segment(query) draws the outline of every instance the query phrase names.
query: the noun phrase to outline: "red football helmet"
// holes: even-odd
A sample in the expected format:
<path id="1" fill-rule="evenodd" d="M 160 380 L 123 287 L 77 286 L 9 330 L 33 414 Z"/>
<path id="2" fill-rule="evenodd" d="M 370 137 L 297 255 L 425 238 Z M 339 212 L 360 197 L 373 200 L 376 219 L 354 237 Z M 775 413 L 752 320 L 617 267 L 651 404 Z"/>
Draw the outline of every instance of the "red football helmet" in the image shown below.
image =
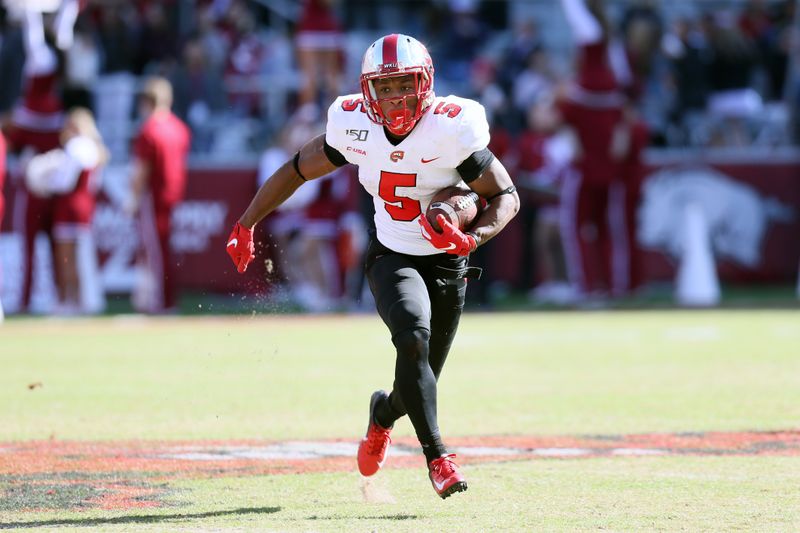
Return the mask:
<path id="1" fill-rule="evenodd" d="M 432 103 L 434 98 L 433 86 L 434 78 L 434 70 L 431 58 L 425 46 L 412 37 L 401 34 L 391 34 L 378 39 L 367 50 L 363 59 L 360 79 L 362 93 L 366 103 L 366 111 L 369 118 L 377 124 L 385 126 L 394 135 L 404 135 L 410 132 Z M 378 97 L 373 85 L 374 79 L 402 76 L 414 74 L 416 85 L 415 95 L 417 99 L 416 109 L 409 109 L 407 102 L 408 96 L 402 97 L 403 103 L 402 111 L 385 114 L 380 106 L 382 99 Z M 397 100 L 397 98 L 388 98 L 382 100 Z"/>

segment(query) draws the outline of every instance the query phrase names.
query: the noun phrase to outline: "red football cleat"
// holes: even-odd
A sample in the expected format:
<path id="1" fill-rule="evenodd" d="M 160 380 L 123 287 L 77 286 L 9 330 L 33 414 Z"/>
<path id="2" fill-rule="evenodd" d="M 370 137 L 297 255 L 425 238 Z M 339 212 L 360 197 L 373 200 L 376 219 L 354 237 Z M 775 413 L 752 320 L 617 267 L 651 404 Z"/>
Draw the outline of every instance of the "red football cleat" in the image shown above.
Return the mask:
<path id="1" fill-rule="evenodd" d="M 392 428 L 384 428 L 374 421 L 374 412 L 377 402 L 388 397 L 385 391 L 380 390 L 373 393 L 370 400 L 369 417 L 369 421 L 365 437 L 361 440 L 358 450 L 357 460 L 360 473 L 364 476 L 372 476 L 382 467 L 385 461 L 386 453 L 391 442 L 390 435 Z"/>
<path id="2" fill-rule="evenodd" d="M 443 499 L 456 492 L 462 492 L 467 490 L 467 483 L 464 477 L 458 471 L 458 465 L 454 462 L 455 454 L 448 454 L 432 461 L 429 465 L 429 477 L 436 492 Z"/>

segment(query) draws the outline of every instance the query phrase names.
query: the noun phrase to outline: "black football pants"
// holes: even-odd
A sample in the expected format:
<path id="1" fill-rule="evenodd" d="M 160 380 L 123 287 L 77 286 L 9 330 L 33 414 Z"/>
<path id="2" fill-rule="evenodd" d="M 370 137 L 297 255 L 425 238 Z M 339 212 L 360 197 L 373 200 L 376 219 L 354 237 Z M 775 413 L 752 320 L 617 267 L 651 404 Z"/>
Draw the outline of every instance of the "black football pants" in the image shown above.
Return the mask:
<path id="1" fill-rule="evenodd" d="M 366 255 L 366 274 L 379 314 L 390 330 L 397 354 L 394 385 L 389 398 L 389 414 L 384 415 L 382 423 L 387 426 L 407 413 L 428 456 L 427 446 L 442 447 L 437 422 L 436 384 L 455 336 L 465 299 L 467 258 L 446 254 L 437 254 L 429 256 L 414 256 L 397 253 L 385 247 L 373 236 Z M 445 451 L 430 450 L 435 458 Z"/>

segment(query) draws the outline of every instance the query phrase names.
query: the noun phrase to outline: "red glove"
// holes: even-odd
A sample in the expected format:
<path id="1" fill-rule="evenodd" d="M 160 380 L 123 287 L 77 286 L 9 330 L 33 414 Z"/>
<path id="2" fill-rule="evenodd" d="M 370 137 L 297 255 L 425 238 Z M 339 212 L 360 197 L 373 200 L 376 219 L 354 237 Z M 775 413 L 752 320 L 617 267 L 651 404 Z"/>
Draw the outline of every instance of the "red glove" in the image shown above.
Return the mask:
<path id="1" fill-rule="evenodd" d="M 227 252 L 231 257 L 239 273 L 243 273 L 249 264 L 255 257 L 254 253 L 255 247 L 253 241 L 253 232 L 251 228 L 246 228 L 237 221 L 228 239 L 226 248 Z"/>
<path id="2" fill-rule="evenodd" d="M 424 238 L 430 242 L 433 246 L 450 254 L 461 256 L 467 256 L 477 248 L 477 242 L 473 236 L 460 230 L 451 223 L 441 214 L 437 216 L 437 221 L 442 230 L 441 232 L 436 232 L 427 219 L 424 214 L 418 218 L 421 228 L 421 232 Z"/>

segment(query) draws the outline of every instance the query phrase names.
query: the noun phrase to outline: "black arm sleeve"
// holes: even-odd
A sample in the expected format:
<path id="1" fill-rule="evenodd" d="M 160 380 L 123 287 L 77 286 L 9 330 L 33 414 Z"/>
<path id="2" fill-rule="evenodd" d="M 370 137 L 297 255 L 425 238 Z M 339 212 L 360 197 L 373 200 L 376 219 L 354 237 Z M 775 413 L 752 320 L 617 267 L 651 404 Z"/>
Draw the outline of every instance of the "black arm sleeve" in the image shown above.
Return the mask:
<path id="1" fill-rule="evenodd" d="M 340 167 L 348 163 L 345 157 L 337 150 L 331 146 L 325 141 L 324 147 L 324 151 L 330 162 L 336 166 Z"/>
<path id="2" fill-rule="evenodd" d="M 475 152 L 462 162 L 456 169 L 464 181 L 468 183 L 478 178 L 483 172 L 492 162 L 495 158 L 494 154 L 487 148 Z"/>

